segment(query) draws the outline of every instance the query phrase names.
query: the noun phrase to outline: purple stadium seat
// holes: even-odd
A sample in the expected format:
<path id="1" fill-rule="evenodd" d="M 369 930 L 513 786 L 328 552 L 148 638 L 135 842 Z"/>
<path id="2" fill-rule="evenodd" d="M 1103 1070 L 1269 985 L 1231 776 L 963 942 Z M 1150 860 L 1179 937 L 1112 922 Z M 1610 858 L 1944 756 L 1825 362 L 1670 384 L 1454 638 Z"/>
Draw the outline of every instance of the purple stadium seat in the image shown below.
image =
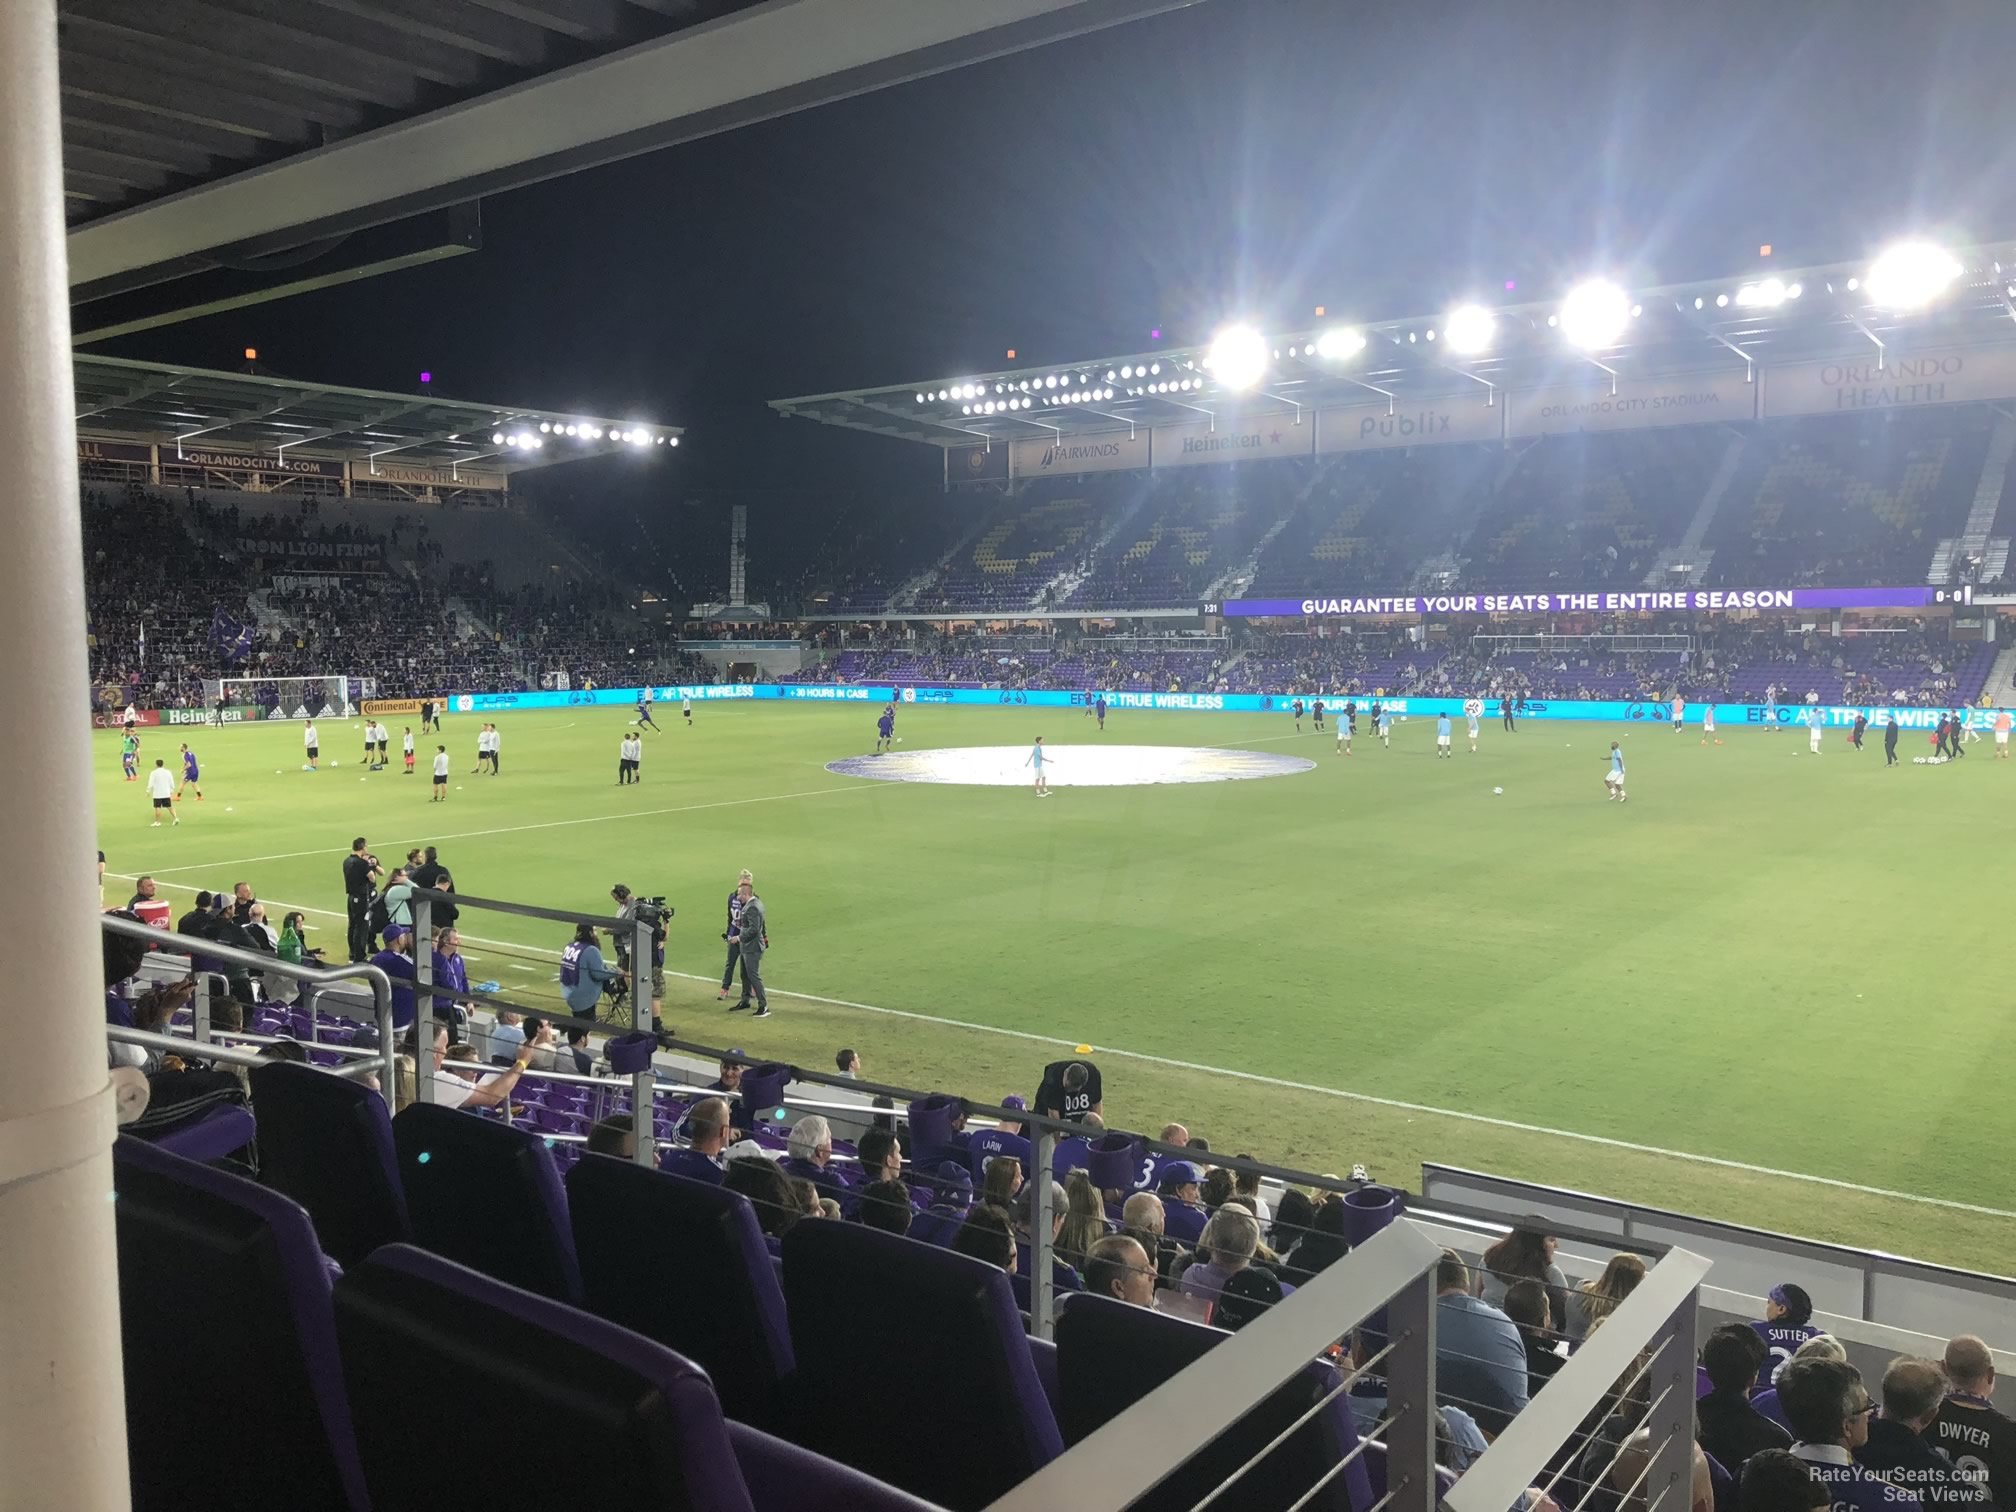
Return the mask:
<path id="1" fill-rule="evenodd" d="M 761 1426 L 779 1426 L 784 1419 L 783 1387 L 794 1368 L 783 1296 L 752 1207 L 743 1195 L 608 1156 L 584 1156 L 569 1173 L 566 1183 L 587 1308 L 600 1316 L 649 1336 L 706 1368 L 728 1416 Z"/>
<path id="2" fill-rule="evenodd" d="M 366 1476 L 380 1508 L 480 1505 L 475 1481 L 494 1473 L 514 1506 L 633 1505 L 678 1512 L 930 1512 L 925 1504 L 753 1430 L 731 1431 L 704 1371 L 661 1345 L 585 1312 L 514 1287 L 405 1244 L 381 1249 L 337 1283 L 335 1308 L 345 1374 L 359 1400 L 358 1437 Z M 537 1437 L 485 1471 L 443 1446 L 490 1443 L 506 1421 L 537 1424 Z"/>
<path id="3" fill-rule="evenodd" d="M 1068 1444 L 1077 1444 L 1229 1337 L 1226 1332 L 1111 1298 L 1083 1295 L 1069 1299 L 1056 1328 L 1060 1400 L 1059 1423 Z M 1338 1372 L 1327 1363 L 1314 1361 L 1130 1508 L 1130 1512 L 1189 1509 L 1338 1387 Z M 1275 1512 L 1294 1505 L 1326 1471 L 1357 1448 L 1359 1437 L 1347 1398 L 1340 1393 L 1238 1483 L 1238 1505 L 1253 1512 Z M 1375 1500 L 1361 1455 L 1307 1505 L 1332 1512 L 1367 1512 Z"/>
<path id="4" fill-rule="evenodd" d="M 200 1507 L 366 1508 L 369 1504 L 338 1361 L 327 1269 L 308 1214 L 292 1200 L 244 1178 L 200 1165 L 128 1136 L 118 1139 L 114 1150 L 121 1321 L 134 1507 L 142 1509 Z M 201 1297 L 220 1300 L 194 1323 L 185 1306 Z M 200 1391 L 204 1410 L 186 1411 L 193 1390 Z"/>
<path id="5" fill-rule="evenodd" d="M 299 1202 L 310 1214 L 324 1252 L 343 1265 L 353 1264 L 382 1244 L 411 1239 L 411 1229 L 394 1149 L 390 1114 L 381 1096 L 358 1083 L 287 1062 L 270 1062 L 254 1068 L 249 1077 L 260 1130 L 260 1173 L 262 1182 Z"/>
<path id="6" fill-rule="evenodd" d="M 798 1369 L 799 1442 L 960 1512 L 984 1507 L 1062 1452 L 1055 1419 L 1039 1382 L 1006 1274 L 977 1260 L 879 1231 L 844 1223 L 804 1221 L 783 1236 L 784 1284 Z"/>
<path id="7" fill-rule="evenodd" d="M 393 1132 L 403 1187 L 407 1194 L 415 1244 L 500 1279 L 570 1303 L 581 1300 L 581 1284 L 564 1193 L 551 1150 L 540 1135 L 437 1105 L 415 1103 L 393 1118 Z"/>
<path id="8" fill-rule="evenodd" d="M 255 1115 L 247 1108 L 236 1104 L 216 1107 L 196 1119 L 168 1130 L 148 1141 L 157 1148 L 199 1163 L 218 1160 L 251 1144 L 256 1132 Z"/>

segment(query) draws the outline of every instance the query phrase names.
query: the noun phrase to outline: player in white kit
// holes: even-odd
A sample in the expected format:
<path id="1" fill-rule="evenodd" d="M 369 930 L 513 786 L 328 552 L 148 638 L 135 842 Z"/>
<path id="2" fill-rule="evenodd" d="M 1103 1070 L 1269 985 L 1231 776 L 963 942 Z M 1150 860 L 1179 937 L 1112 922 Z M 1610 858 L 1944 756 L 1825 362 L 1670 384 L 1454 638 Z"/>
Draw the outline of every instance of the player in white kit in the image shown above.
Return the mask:
<path id="1" fill-rule="evenodd" d="M 1712 699 L 1702 706 L 1702 733 L 1701 744 L 1706 745 L 1712 741 L 1718 745 L 1722 743 L 1716 734 L 1715 705 Z"/>
<path id="2" fill-rule="evenodd" d="M 174 810 L 173 801 L 175 783 L 173 774 L 167 770 L 161 759 L 157 759 L 154 767 L 147 776 L 146 783 L 155 814 L 151 827 L 160 827 L 159 812 L 168 811 L 172 824 L 179 826 L 179 817 Z"/>

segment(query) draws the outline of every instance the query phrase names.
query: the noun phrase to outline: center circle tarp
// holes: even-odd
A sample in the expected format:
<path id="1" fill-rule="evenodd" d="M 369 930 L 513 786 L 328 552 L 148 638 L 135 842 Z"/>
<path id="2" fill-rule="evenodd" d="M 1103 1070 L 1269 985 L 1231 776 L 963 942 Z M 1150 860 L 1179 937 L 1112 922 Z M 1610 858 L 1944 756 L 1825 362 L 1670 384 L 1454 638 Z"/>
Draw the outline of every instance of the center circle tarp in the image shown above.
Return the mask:
<path id="1" fill-rule="evenodd" d="M 1045 746 L 1044 772 L 1051 787 L 1103 787 L 1233 781 L 1284 776 L 1314 770 L 1315 762 L 1275 753 L 1223 748 L 1140 745 L 1088 746 Z M 843 775 L 887 781 L 986 786 L 1032 785 L 1036 774 L 1029 760 L 1032 746 L 993 746 L 910 750 L 850 757 L 826 763 L 827 770 Z"/>

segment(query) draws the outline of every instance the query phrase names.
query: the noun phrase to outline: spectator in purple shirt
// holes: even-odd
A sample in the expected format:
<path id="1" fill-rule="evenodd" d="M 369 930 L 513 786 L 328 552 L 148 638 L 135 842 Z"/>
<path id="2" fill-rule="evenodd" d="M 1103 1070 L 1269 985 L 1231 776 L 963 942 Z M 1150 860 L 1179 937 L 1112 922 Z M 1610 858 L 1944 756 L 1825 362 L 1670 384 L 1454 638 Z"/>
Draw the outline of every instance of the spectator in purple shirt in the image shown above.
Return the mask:
<path id="1" fill-rule="evenodd" d="M 1806 1340 L 1823 1332 L 1810 1324 L 1814 1308 L 1809 1294 L 1797 1284 L 1785 1283 L 1772 1288 L 1768 1295 L 1763 1318 L 1750 1324 L 1764 1342 L 1767 1353 L 1755 1384 L 1758 1391 L 1772 1385 L 1776 1374 Z"/>
<path id="2" fill-rule="evenodd" d="M 1911 1492 L 1857 1463 L 1854 1455 L 1868 1443 L 1870 1418 L 1877 1409 L 1856 1369 L 1844 1361 L 1796 1358 L 1781 1372 L 1777 1390 L 1796 1440 L 1791 1452 L 1806 1463 L 1814 1476 L 1829 1485 L 1836 1512 L 1921 1512 L 1922 1504 Z"/>
<path id="3" fill-rule="evenodd" d="M 707 1098 L 694 1105 L 688 1116 L 689 1148 L 668 1148 L 660 1157 L 660 1168 L 669 1173 L 714 1184 L 723 1184 L 726 1172 L 722 1152 L 726 1145 L 730 1116 L 726 1101 L 719 1098 Z"/>
<path id="4" fill-rule="evenodd" d="M 1195 1162 L 1177 1161 L 1164 1166 L 1160 1173 L 1160 1193 L 1163 1202 L 1166 1234 L 1180 1242 L 1193 1245 L 1197 1243 L 1205 1226 L 1206 1214 L 1200 1202 L 1201 1172 Z"/>
<path id="5" fill-rule="evenodd" d="M 1257 1220 L 1242 1208 L 1228 1205 L 1212 1215 L 1203 1228 L 1198 1246 L 1198 1259 L 1183 1273 L 1180 1288 L 1185 1295 L 1215 1303 L 1229 1279 L 1252 1264 L 1258 1246 L 1259 1230 Z"/>

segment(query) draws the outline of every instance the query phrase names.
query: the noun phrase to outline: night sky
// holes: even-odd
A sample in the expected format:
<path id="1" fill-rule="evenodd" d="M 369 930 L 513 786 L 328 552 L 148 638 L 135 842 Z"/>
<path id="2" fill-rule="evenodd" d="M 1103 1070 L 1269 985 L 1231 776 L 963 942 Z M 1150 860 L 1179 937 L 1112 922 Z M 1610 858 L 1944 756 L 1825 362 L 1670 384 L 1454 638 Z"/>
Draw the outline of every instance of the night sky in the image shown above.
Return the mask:
<path id="1" fill-rule="evenodd" d="M 882 487 L 938 478 L 936 451 L 774 418 L 766 399 L 1002 367 L 1139 349 L 1158 324 L 1169 342 L 1203 339 L 1228 316 L 1301 327 L 1320 303 L 1335 317 L 1436 313 L 1458 297 L 1538 298 L 1596 267 L 1626 279 L 1678 280 L 1746 270 L 1765 241 L 1785 266 L 1854 256 L 1907 229 L 1985 240 L 2016 234 L 2016 5 L 1808 0 L 1596 5 L 1588 1 L 1382 6 L 1334 0 L 1209 0 L 1190 9 L 486 201 L 484 251 L 418 270 L 104 345 L 105 352 L 229 368 L 249 344 L 276 374 L 406 390 L 424 367 L 454 396 L 686 425 L 681 452 L 551 469 L 547 478 L 592 514 L 739 488 Z"/>

